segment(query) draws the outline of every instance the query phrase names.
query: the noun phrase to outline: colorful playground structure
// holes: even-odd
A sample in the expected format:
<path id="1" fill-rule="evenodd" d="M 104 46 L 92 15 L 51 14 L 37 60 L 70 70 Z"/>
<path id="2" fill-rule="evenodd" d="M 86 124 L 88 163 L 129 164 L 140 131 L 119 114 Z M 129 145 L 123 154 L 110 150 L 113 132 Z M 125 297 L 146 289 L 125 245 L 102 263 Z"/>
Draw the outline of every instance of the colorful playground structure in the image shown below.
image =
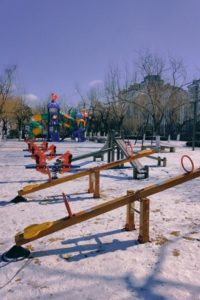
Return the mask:
<path id="1" fill-rule="evenodd" d="M 58 96 L 52 92 L 51 96 L 51 100 L 47 107 L 49 112 L 42 114 L 37 114 L 33 115 L 30 123 L 26 126 L 27 136 L 28 140 L 32 140 L 39 136 L 43 133 L 43 128 L 42 123 L 47 121 L 47 137 L 48 141 L 52 141 L 59 142 L 61 137 L 60 136 L 61 127 L 66 134 L 66 135 L 71 137 L 79 142 L 85 141 L 85 131 L 87 123 L 88 114 L 85 110 L 79 113 L 77 112 L 73 112 L 70 114 L 65 113 L 60 110 L 60 106 L 58 102 L 57 103 Z"/>

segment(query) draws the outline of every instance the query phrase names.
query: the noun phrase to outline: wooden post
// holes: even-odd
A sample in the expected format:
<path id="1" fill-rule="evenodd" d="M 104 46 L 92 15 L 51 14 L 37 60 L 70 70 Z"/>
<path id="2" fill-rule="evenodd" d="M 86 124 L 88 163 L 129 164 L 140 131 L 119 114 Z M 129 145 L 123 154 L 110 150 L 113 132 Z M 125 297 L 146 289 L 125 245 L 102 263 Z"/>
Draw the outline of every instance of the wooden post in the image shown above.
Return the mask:
<path id="1" fill-rule="evenodd" d="M 100 198 L 100 171 L 95 171 L 94 175 L 95 177 L 95 185 L 93 197 L 96 198 Z"/>
<path id="2" fill-rule="evenodd" d="M 144 243 L 149 242 L 149 211 L 150 201 L 148 198 L 144 198 L 140 200 L 140 222 L 139 233 L 138 240 L 140 243 Z"/>
<path id="3" fill-rule="evenodd" d="M 94 173 L 90 173 L 92 174 L 89 174 L 89 186 L 88 193 L 93 193 L 94 191 L 94 185 L 95 177 Z"/>
<path id="4" fill-rule="evenodd" d="M 127 231 L 131 231 L 136 229 L 135 226 L 134 210 L 135 206 L 135 202 L 134 201 L 132 202 L 127 204 L 127 212 L 126 219 L 125 230 Z M 135 193 L 134 191 L 130 190 L 127 191 L 127 196 L 132 195 L 136 194 Z"/>
<path id="5" fill-rule="evenodd" d="M 165 156 L 163 159 L 163 167 L 166 167 L 167 163 L 167 158 Z"/>

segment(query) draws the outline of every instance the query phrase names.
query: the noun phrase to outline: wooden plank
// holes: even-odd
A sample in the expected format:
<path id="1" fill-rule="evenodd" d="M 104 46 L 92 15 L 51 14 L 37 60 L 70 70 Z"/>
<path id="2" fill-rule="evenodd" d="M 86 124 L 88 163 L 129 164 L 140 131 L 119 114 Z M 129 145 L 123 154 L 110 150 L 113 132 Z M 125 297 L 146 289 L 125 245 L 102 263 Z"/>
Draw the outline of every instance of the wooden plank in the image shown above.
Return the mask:
<path id="1" fill-rule="evenodd" d="M 128 163 L 126 162 L 131 162 L 141 158 L 149 155 L 155 153 L 155 151 L 151 150 L 143 150 L 137 153 L 137 154 L 124 159 L 112 162 L 109 163 L 101 166 L 96 167 L 92 168 L 95 170 L 99 170 L 99 171 L 113 168 L 121 164 Z"/>
<path id="2" fill-rule="evenodd" d="M 67 217 L 54 221 L 31 225 L 24 229 L 24 232 L 20 233 L 18 233 L 15 237 L 16 246 L 17 245 L 22 245 L 34 240 L 38 239 L 47 235 L 58 231 L 71 226 L 87 220 L 107 212 L 120 207 L 129 203 L 133 201 L 133 195 L 126 195 L 126 196 L 118 198 L 96 206 L 95 207 L 84 210 L 77 213 L 73 216 L 71 218 Z"/>
<path id="3" fill-rule="evenodd" d="M 55 179 L 49 182 L 41 183 L 43 184 L 38 184 L 30 185 L 25 187 L 21 190 L 18 191 L 18 195 L 20 195 L 20 196 L 35 192 L 41 190 L 51 187 L 55 186 L 56 185 L 61 184 L 65 182 L 73 180 L 90 174 L 92 173 L 89 168 L 88 170 L 80 171 L 82 172 L 77 172 L 76 174 L 72 174 L 61 178 Z"/>
<path id="4" fill-rule="evenodd" d="M 156 193 L 163 191 L 167 189 L 183 183 L 196 178 L 200 176 L 200 168 L 199 168 L 189 173 L 185 173 L 174 177 L 160 182 L 140 190 L 136 191 L 135 196 L 134 194 L 135 199 L 140 199 L 148 197 Z"/>

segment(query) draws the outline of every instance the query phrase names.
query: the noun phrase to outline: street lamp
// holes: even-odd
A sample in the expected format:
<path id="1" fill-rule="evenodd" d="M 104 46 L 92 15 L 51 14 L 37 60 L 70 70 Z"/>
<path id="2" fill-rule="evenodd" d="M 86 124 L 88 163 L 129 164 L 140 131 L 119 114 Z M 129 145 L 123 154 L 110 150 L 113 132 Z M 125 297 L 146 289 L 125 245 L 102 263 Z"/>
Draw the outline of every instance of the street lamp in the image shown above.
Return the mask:
<path id="1" fill-rule="evenodd" d="M 192 149 L 194 152 L 195 148 L 196 132 L 197 115 L 197 105 L 200 100 L 198 99 L 199 93 L 199 86 L 200 80 L 194 80 L 190 86 L 189 85 L 189 89 L 191 93 L 194 100 L 193 102 L 192 100 L 193 106 L 193 122 L 192 139 Z"/>
<path id="2" fill-rule="evenodd" d="M 193 100 L 193 125 L 192 140 L 192 149 L 194 152 L 195 148 L 195 144 L 196 134 L 196 130 L 197 114 L 197 103 L 196 98 L 194 102 Z"/>

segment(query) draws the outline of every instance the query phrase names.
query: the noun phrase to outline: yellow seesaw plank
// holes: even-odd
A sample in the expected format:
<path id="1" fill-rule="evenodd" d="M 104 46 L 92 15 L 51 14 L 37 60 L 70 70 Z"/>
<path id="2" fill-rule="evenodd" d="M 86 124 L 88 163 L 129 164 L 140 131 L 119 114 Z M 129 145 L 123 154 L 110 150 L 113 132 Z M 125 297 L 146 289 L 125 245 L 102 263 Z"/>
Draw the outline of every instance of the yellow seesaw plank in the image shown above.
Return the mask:
<path id="1" fill-rule="evenodd" d="M 25 192 L 32 190 L 32 189 L 37 187 L 41 184 L 32 184 L 34 185 L 29 185 L 24 187 L 23 190 L 23 191 L 27 191 Z"/>
<path id="2" fill-rule="evenodd" d="M 46 223 L 38 224 L 33 224 L 25 228 L 24 233 L 24 238 L 26 239 L 30 239 L 38 235 L 41 231 L 49 229 L 53 224 L 53 222 L 44 222 Z"/>

